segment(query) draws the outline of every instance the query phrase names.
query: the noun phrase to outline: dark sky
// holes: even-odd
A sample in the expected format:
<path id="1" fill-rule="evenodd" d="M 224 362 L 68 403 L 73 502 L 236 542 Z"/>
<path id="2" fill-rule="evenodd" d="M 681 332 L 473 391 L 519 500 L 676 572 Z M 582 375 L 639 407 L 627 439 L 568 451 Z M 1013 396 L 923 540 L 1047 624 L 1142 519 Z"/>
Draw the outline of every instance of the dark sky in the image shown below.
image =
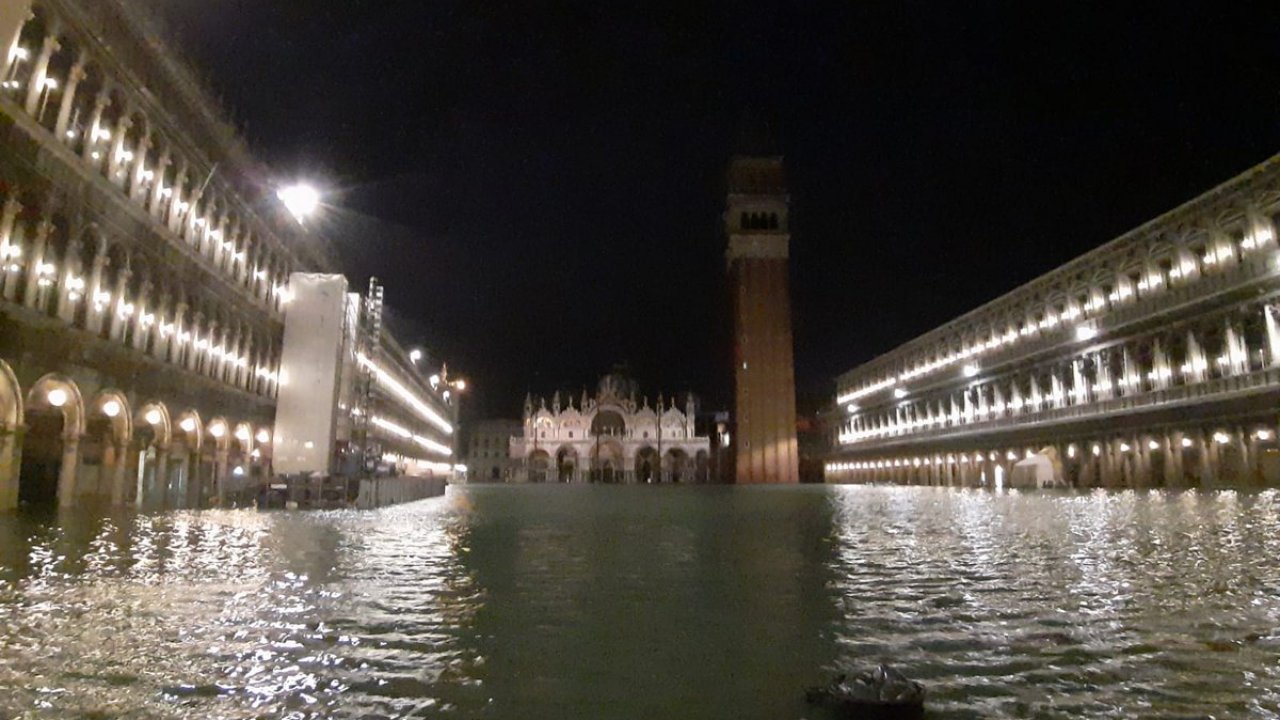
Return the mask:
<path id="1" fill-rule="evenodd" d="M 283 174 L 314 175 L 336 192 L 327 228 L 359 284 L 372 272 L 385 279 L 388 301 L 421 339 L 473 381 L 475 415 L 517 415 L 525 392 L 590 385 L 615 363 L 626 362 L 648 392 L 692 389 L 719 406 L 731 397 L 722 235 L 723 173 L 748 111 L 768 120 L 791 177 L 797 376 L 803 398 L 826 399 L 837 374 L 1013 288 L 1280 151 L 1280 3 L 954 2 L 797 2 L 673 3 L 446 0 L 151 0 L 167 8 L 188 56 L 203 67 L 258 154 Z"/>

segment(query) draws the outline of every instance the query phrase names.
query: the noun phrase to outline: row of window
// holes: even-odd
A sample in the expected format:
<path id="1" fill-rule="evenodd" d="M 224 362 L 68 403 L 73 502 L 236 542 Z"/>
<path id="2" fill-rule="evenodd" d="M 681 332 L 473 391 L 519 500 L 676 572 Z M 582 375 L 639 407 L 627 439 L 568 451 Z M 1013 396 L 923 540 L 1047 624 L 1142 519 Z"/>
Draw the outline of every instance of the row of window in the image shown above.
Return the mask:
<path id="1" fill-rule="evenodd" d="M 1094 331 L 1088 322 L 1144 298 L 1156 296 L 1170 289 L 1194 284 L 1200 277 L 1230 272 L 1246 260 L 1276 249 L 1275 219 L 1248 211 L 1227 231 L 1180 244 L 1128 271 L 1110 274 L 1107 279 L 1094 282 L 1077 290 L 1055 292 L 1058 299 L 1023 316 L 1013 317 L 963 341 L 952 341 L 929 354 L 899 362 L 898 370 L 870 379 L 845 385 L 837 396 L 838 404 L 844 405 L 889 388 L 897 388 L 914 379 L 963 364 L 968 368 L 980 357 L 1028 338 L 1063 330 L 1070 330 L 1083 339 L 1090 339 Z M 1021 298 L 1005 301 L 1013 306 L 1026 304 Z"/>

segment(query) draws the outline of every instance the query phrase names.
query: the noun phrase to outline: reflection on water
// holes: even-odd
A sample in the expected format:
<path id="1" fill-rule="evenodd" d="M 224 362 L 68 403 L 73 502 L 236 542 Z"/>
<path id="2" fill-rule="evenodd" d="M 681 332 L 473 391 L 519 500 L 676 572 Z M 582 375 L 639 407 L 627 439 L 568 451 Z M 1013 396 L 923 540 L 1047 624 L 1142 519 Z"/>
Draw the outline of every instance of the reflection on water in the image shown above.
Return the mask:
<path id="1" fill-rule="evenodd" d="M 801 689 L 839 668 L 889 659 L 928 683 L 937 718 L 1110 717 L 1275 717 L 1280 711 L 1280 493 L 1007 493 L 920 488 L 476 487 L 450 490 L 448 497 L 370 512 L 263 513 L 225 511 L 0 518 L 0 716 L 99 717 L 817 718 L 802 702 Z"/>

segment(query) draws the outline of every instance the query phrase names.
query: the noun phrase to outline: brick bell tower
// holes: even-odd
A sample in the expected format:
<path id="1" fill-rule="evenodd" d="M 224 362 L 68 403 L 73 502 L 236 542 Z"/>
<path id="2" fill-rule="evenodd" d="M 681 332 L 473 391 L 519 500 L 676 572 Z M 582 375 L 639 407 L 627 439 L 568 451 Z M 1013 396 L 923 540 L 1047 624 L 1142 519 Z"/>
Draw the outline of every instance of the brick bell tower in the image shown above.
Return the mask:
<path id="1" fill-rule="evenodd" d="M 737 156 L 731 159 L 728 172 L 728 193 L 724 223 L 728 239 L 727 258 L 730 286 L 733 295 L 736 446 L 736 483 L 798 483 L 794 366 L 789 283 L 788 197 L 782 156 Z"/>

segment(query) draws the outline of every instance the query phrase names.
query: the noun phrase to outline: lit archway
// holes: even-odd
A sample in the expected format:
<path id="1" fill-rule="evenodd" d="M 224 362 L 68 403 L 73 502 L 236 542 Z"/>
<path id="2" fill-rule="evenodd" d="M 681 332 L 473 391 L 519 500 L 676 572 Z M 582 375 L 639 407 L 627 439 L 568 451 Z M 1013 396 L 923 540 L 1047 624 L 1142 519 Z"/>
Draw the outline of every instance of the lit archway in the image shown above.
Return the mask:
<path id="1" fill-rule="evenodd" d="M 560 448 L 557 452 L 556 456 L 557 478 L 561 482 L 571 482 L 574 478 L 578 464 L 578 455 L 576 449 L 571 446 L 567 445 Z"/>
<path id="2" fill-rule="evenodd" d="M 78 491 L 77 483 L 79 440 L 84 430 L 84 406 L 82 396 L 74 381 L 59 374 L 48 374 L 39 379 L 32 387 L 26 399 L 24 419 L 26 433 L 24 437 L 19 485 L 19 502 L 28 504 L 69 506 L 75 504 Z"/>
<path id="3" fill-rule="evenodd" d="M 171 419 L 167 408 L 162 402 L 152 401 L 146 403 L 139 408 L 134 417 L 134 440 L 131 451 L 136 503 L 140 506 L 159 507 L 171 507 L 179 505 L 180 494 L 175 493 L 169 465 L 168 452 L 172 435 Z"/>
<path id="4" fill-rule="evenodd" d="M 9 364 L 0 359 L 0 510 L 10 509 L 16 506 L 18 502 L 19 479 L 18 456 L 18 439 L 24 415 L 21 388 Z"/>
<path id="5" fill-rule="evenodd" d="M 545 450 L 540 449 L 532 452 L 528 457 L 528 478 L 529 482 L 541 483 L 547 481 L 551 465 L 551 459 L 549 455 Z"/>
<path id="6" fill-rule="evenodd" d="M 660 465 L 660 459 L 657 452 L 654 448 L 646 446 L 636 452 L 634 463 L 634 471 L 635 481 L 641 483 L 659 482 L 658 474 Z"/>
<path id="7" fill-rule="evenodd" d="M 201 453 L 204 435 L 204 425 L 198 412 L 194 410 L 186 410 L 178 416 L 177 421 L 174 425 L 172 441 L 169 446 L 170 474 L 174 481 L 185 488 L 188 507 L 202 507 L 207 499 L 207 489 L 204 479 L 210 477 L 213 465 L 206 466 L 202 461 Z"/>
<path id="8" fill-rule="evenodd" d="M 205 426 L 201 457 L 202 466 L 207 462 L 211 467 L 210 477 L 217 505 L 221 507 L 226 505 L 228 498 L 229 455 L 233 429 L 226 419 L 220 416 L 216 416 L 209 419 Z"/>
<path id="9" fill-rule="evenodd" d="M 86 409 L 86 427 L 80 450 L 82 466 L 78 474 L 83 494 L 92 494 L 102 497 L 110 497 L 114 505 L 122 502 L 126 474 L 128 449 L 133 430 L 132 414 L 127 397 L 120 391 L 108 389 L 100 391 Z"/>
<path id="10" fill-rule="evenodd" d="M 664 476 L 663 480 L 675 483 L 686 482 L 689 478 L 689 458 L 686 452 L 678 448 L 673 448 L 667 452 L 664 461 Z"/>

